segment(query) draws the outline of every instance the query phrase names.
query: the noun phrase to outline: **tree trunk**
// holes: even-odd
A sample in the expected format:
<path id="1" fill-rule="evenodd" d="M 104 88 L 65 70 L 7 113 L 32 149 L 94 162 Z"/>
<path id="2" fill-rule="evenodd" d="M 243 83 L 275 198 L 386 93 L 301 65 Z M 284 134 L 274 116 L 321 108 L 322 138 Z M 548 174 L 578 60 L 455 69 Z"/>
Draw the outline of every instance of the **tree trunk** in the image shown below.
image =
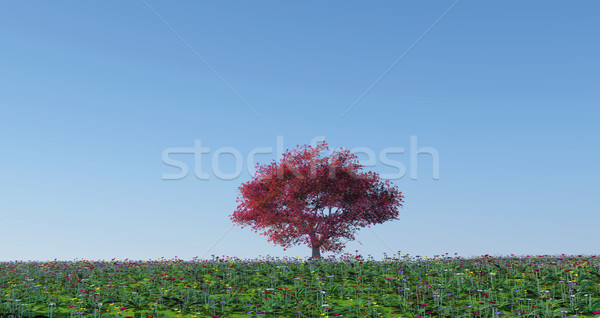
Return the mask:
<path id="1" fill-rule="evenodd" d="M 321 258 L 320 247 L 316 246 L 312 246 L 312 258 Z"/>
<path id="2" fill-rule="evenodd" d="M 320 246 L 318 245 L 316 236 L 314 233 L 310 235 L 310 241 L 312 249 L 312 258 L 320 258 L 321 256 L 320 250 Z"/>

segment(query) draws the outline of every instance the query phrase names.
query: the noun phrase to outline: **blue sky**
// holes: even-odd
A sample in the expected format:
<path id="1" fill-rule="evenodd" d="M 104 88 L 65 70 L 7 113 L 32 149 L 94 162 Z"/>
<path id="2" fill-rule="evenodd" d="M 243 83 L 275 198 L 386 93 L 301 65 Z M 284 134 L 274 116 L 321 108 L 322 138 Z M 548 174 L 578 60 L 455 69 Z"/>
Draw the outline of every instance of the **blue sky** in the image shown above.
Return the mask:
<path id="1" fill-rule="evenodd" d="M 249 152 L 260 147 L 276 148 L 279 135 L 287 149 L 324 135 L 332 147 L 367 147 L 377 154 L 390 147 L 404 147 L 407 152 L 389 156 L 410 168 L 410 139 L 415 135 L 419 147 L 432 147 L 439 153 L 439 180 L 433 180 L 431 156 L 418 156 L 418 177 L 393 180 L 407 197 L 399 220 L 362 230 L 346 249 L 378 257 L 398 251 L 412 255 L 457 254 L 467 256 L 486 254 L 597 254 L 598 190 L 600 76 L 599 2 L 508 1 L 495 3 L 478 1 L 348 2 L 164 2 L 147 0 L 90 2 L 73 1 L 0 3 L 0 172 L 2 176 L 0 207 L 0 260 L 145 259 L 223 255 L 244 257 L 310 255 L 310 248 L 301 245 L 286 251 L 247 229 L 232 228 L 229 216 L 236 207 L 237 186 L 251 178 L 245 167 Z M 197 140 L 210 149 L 201 162 L 210 179 L 198 180 L 192 173 L 182 180 L 163 180 L 163 175 L 179 172 L 161 161 L 164 150 L 175 147 L 192 147 Z M 242 175 L 232 180 L 219 180 L 211 171 L 213 154 L 222 147 L 234 147 L 244 158 Z M 225 172 L 235 171 L 233 156 L 218 156 L 219 168 Z M 369 169 L 383 174 L 395 171 L 378 160 Z M 194 169 L 192 155 L 173 155 Z M 256 156 L 260 164 L 275 159 L 275 153 Z M 155 10 L 177 33 L 179 38 L 151 11 Z M 343 115 L 376 82 L 363 98 Z M 229 84 L 229 89 L 210 68 Z M 257 113 L 251 111 L 233 90 Z"/>

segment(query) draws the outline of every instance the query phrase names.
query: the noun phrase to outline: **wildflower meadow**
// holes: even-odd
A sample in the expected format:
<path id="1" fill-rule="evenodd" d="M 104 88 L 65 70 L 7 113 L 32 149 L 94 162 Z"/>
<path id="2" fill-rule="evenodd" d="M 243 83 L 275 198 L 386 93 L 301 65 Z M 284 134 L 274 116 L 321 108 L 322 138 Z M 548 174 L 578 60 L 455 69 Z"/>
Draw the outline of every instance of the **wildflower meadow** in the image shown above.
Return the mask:
<path id="1" fill-rule="evenodd" d="M 596 256 L 541 255 L 535 256 L 488 256 L 466 258 L 445 254 L 431 258 L 396 254 L 379 259 L 346 253 L 342 256 L 316 259 L 262 257 L 254 259 L 214 256 L 208 260 L 163 259 L 147 261 L 118 260 L 104 261 L 51 261 L 47 262 L 19 261 L 0 263 L 0 316 L 5 317 L 144 318 L 207 317 L 600 317 L 600 259 Z"/>

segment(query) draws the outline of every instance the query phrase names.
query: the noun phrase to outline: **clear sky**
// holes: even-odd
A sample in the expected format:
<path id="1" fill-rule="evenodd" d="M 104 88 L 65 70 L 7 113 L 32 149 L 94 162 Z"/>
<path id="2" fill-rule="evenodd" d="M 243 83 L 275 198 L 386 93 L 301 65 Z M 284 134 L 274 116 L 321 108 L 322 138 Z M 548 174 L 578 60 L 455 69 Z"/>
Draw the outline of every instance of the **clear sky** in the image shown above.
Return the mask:
<path id="1" fill-rule="evenodd" d="M 259 148 L 294 147 L 323 135 L 332 147 L 371 149 L 376 156 L 392 148 L 405 148 L 405 153 L 387 155 L 406 166 L 406 175 L 393 181 L 407 197 L 399 220 L 361 230 L 345 251 L 378 257 L 399 251 L 413 255 L 455 254 L 466 256 L 486 254 L 598 254 L 599 199 L 600 28 L 599 1 L 410 1 L 297 1 L 229 2 L 224 1 L 62 1 L 0 2 L 0 260 L 140 259 L 209 257 L 213 254 L 244 257 L 310 255 L 310 249 L 303 245 L 286 251 L 247 229 L 233 228 L 228 216 L 235 210 L 238 185 L 250 179 L 247 156 Z M 197 140 L 210 151 L 199 158 L 208 181 L 195 178 L 194 169 L 199 167 L 190 153 L 169 155 L 189 166 L 189 176 L 179 180 L 163 180 L 180 170 L 163 162 L 163 153 L 170 148 L 193 147 Z M 411 162 L 411 136 L 417 139 L 417 148 L 429 147 L 439 154 L 439 180 L 435 180 L 431 155 L 417 156 L 418 169 Z M 242 173 L 228 181 L 217 177 L 214 172 L 236 173 L 233 154 L 215 155 L 226 146 L 240 153 Z M 399 171 L 376 158 L 370 170 L 387 174 Z M 276 158 L 276 153 L 256 155 L 258 163 L 267 163 Z M 410 179 L 410 169 L 419 171 L 416 180 Z"/>

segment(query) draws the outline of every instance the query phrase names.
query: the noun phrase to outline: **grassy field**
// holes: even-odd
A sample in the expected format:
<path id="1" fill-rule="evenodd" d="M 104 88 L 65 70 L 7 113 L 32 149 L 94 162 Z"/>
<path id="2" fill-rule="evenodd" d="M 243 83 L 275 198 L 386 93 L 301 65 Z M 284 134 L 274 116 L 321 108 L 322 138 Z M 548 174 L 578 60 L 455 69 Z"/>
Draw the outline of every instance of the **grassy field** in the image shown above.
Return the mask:
<path id="1" fill-rule="evenodd" d="M 199 317 L 449 317 L 600 317 L 600 258 L 595 256 L 523 256 L 462 258 L 443 254 L 433 258 L 398 256 L 376 260 L 348 254 L 336 259 L 309 260 L 297 258 L 275 258 L 247 259 L 214 257 L 210 260 L 201 260 L 109 261 L 0 262 L 0 316 L 29 317 Z"/>

